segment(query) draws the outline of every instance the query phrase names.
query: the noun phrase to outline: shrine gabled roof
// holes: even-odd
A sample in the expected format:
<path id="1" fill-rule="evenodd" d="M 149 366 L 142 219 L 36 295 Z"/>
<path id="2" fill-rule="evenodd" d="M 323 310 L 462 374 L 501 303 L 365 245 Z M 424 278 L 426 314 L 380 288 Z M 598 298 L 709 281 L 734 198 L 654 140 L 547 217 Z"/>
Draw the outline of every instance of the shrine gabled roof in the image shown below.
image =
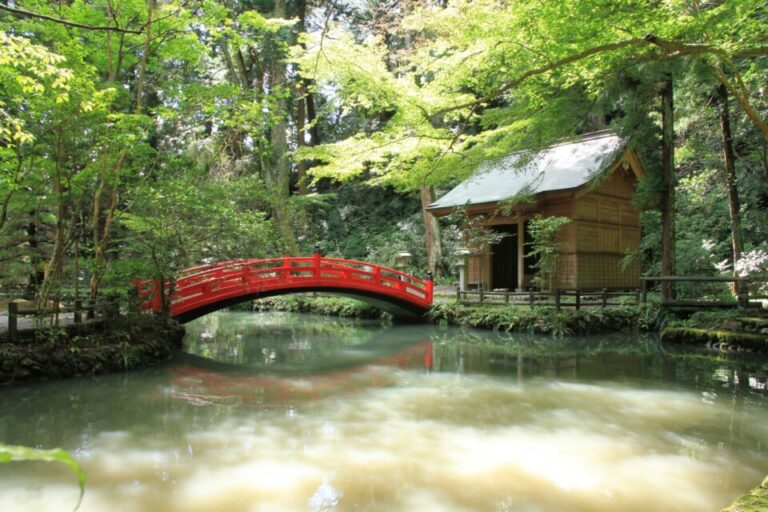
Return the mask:
<path id="1" fill-rule="evenodd" d="M 591 134 L 587 134 L 575 141 L 556 144 L 536 153 L 525 151 L 516 152 L 495 162 L 481 166 L 473 176 L 461 183 L 442 197 L 429 205 L 428 210 L 434 210 L 492 203 L 506 200 L 519 195 L 533 195 L 548 192 L 578 188 L 599 176 L 621 157 L 625 145 L 623 140 L 611 132 L 597 132 Z"/>

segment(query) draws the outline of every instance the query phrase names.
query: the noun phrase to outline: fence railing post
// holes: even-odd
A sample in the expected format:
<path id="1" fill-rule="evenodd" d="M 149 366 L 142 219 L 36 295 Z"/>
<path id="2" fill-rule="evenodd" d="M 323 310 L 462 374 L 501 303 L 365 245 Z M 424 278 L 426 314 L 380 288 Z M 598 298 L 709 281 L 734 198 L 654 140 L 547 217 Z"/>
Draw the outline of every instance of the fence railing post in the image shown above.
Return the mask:
<path id="1" fill-rule="evenodd" d="M 534 305 L 534 299 L 533 290 L 529 288 L 528 302 L 531 309 L 533 309 Z"/>
<path id="2" fill-rule="evenodd" d="M 555 290 L 555 303 L 556 311 L 560 311 L 561 309 L 561 291 L 559 288 Z"/>
<path id="3" fill-rule="evenodd" d="M 73 313 L 74 323 L 78 324 L 82 322 L 82 302 L 79 298 L 74 301 L 74 309 Z"/>
<path id="4" fill-rule="evenodd" d="M 505 304 L 509 304 L 510 297 L 510 293 L 509 290 L 506 290 L 505 293 Z"/>
<path id="5" fill-rule="evenodd" d="M 575 308 L 577 311 L 580 310 L 581 304 L 580 290 L 578 289 L 576 289 L 575 294 Z"/>
<path id="6" fill-rule="evenodd" d="M 602 306 L 603 308 L 607 307 L 607 290 L 608 289 L 604 288 L 602 290 Z"/>
<path id="7" fill-rule="evenodd" d="M 745 280 L 737 279 L 734 283 L 737 295 L 737 304 L 739 308 L 744 308 L 749 306 L 749 282 Z"/>
<path id="8" fill-rule="evenodd" d="M 18 328 L 18 304 L 12 301 L 8 303 L 8 338 L 10 342 L 15 342 L 16 340 Z"/>
<path id="9" fill-rule="evenodd" d="M 484 291 L 481 285 L 479 292 L 479 300 L 480 304 L 483 304 L 484 300 Z"/>

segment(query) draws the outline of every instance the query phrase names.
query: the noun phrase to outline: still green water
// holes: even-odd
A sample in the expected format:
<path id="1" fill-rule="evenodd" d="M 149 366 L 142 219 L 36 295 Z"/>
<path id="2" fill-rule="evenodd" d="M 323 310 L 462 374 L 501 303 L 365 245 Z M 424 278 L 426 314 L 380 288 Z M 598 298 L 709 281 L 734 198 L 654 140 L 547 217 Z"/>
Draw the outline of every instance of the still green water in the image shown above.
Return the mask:
<path id="1" fill-rule="evenodd" d="M 220 312 L 189 323 L 185 354 L 163 367 L 118 375 L 0 388 L 0 443 L 66 448 L 80 461 L 89 477 L 82 511 L 525 511 L 715 511 L 759 482 L 768 471 L 768 362 L 754 358 L 715 360 L 692 353 L 662 352 L 654 338 L 628 335 L 556 340 L 548 338 L 429 326 L 387 326 L 298 314 Z M 74 477 L 57 464 L 21 463 L 0 466 L 0 511 L 71 511 L 78 493 Z"/>

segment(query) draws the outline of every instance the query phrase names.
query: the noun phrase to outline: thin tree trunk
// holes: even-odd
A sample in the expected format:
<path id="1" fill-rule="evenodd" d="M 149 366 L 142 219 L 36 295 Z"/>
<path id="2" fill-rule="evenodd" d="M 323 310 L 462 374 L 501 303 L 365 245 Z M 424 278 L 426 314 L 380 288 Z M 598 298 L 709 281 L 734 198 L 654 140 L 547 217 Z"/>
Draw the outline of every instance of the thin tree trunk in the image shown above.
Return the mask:
<path id="1" fill-rule="evenodd" d="M 429 271 L 432 272 L 433 276 L 437 276 L 438 265 L 442 257 L 440 230 L 439 224 L 436 218 L 427 209 L 433 198 L 433 191 L 427 186 L 421 188 L 420 193 L 424 225 L 425 242 L 427 254 Z"/>
<path id="2" fill-rule="evenodd" d="M 55 191 L 58 202 L 56 224 L 53 248 L 50 259 L 45 267 L 43 282 L 38 291 L 37 302 L 38 311 L 44 309 L 51 296 L 51 292 L 59 287 L 64 271 L 64 262 L 67 248 L 73 232 L 72 222 L 67 229 L 67 221 L 70 215 L 69 200 L 69 195 L 62 182 L 61 170 L 59 164 L 61 159 L 57 158 L 55 172 Z M 57 142 L 57 156 L 61 155 L 62 147 L 61 133 L 59 134 Z M 57 309 L 58 299 L 54 308 Z"/>
<path id="3" fill-rule="evenodd" d="M 298 101 L 296 117 L 297 137 L 297 149 L 300 151 L 305 145 L 305 107 L 306 103 L 300 92 Z M 306 161 L 299 157 L 297 164 L 297 171 L 298 193 L 303 196 L 307 191 L 306 180 Z"/>
<path id="4" fill-rule="evenodd" d="M 41 266 L 41 259 L 38 236 L 38 228 L 39 219 L 36 209 L 30 213 L 30 221 L 26 227 L 29 248 L 30 252 L 30 262 L 32 267 L 32 271 L 28 279 L 27 292 L 28 298 L 34 298 L 37 294 L 40 286 L 44 280 L 44 272 Z"/>
<path id="5" fill-rule="evenodd" d="M 728 200 L 732 247 L 733 269 L 733 274 L 736 278 L 736 264 L 741 258 L 743 250 L 743 240 L 740 219 L 740 201 L 737 186 L 735 166 L 735 158 L 733 148 L 733 138 L 731 130 L 729 108 L 728 102 L 729 98 L 727 88 L 721 84 L 718 88 L 718 94 L 721 131 L 723 142 L 723 156 L 725 171 L 725 178 Z M 733 287 L 737 297 L 741 297 L 743 290 L 742 283 L 736 282 Z"/>
<path id="6" fill-rule="evenodd" d="M 111 185 L 109 191 L 109 203 L 102 221 L 101 198 L 107 185 L 107 178 L 103 176 L 94 195 L 93 218 L 93 271 L 89 284 L 89 297 L 93 302 L 98 296 L 98 291 L 106 269 L 106 263 L 111 235 L 111 227 L 118 204 L 119 194 L 118 184 Z M 125 155 L 121 155 L 115 165 L 114 172 L 119 173 L 125 161 Z"/>
<path id="7" fill-rule="evenodd" d="M 672 276 L 676 274 L 675 255 L 675 177 L 674 146 L 675 140 L 674 121 L 673 83 L 670 77 L 663 82 L 661 91 L 662 115 L 662 174 L 663 186 L 661 210 L 662 218 L 662 231 L 661 235 L 662 251 L 662 276 Z M 662 299 L 667 300 L 674 298 L 674 290 L 669 282 L 662 282 Z"/>
<path id="8" fill-rule="evenodd" d="M 145 32 L 145 38 L 142 55 L 140 63 L 137 81 L 136 98 L 136 107 L 135 112 L 139 114 L 142 112 L 143 104 L 143 93 L 147 64 L 149 51 L 152 38 L 152 33 L 153 17 L 155 5 L 155 0 L 148 0 L 147 7 L 147 22 Z"/>

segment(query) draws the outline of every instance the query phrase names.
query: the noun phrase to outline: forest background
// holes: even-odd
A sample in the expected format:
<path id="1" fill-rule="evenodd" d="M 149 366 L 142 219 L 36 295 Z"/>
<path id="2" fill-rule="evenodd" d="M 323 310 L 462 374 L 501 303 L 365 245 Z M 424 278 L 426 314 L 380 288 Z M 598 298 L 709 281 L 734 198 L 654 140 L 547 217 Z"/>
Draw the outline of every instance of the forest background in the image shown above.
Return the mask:
<path id="1" fill-rule="evenodd" d="M 742 273 L 765 271 L 768 260 L 768 3 L 756 0 L 437 1 L 375 0 L 312 2 L 305 0 L 71 0 L 0 1 L 0 285 L 4 291 L 36 298 L 39 304 L 64 295 L 97 297 L 106 291 L 123 291 L 133 277 L 171 277 L 175 271 L 202 262 L 311 253 L 317 243 L 326 254 L 393 265 L 397 251 L 412 252 L 411 272 L 434 271 L 439 279 L 451 281 L 453 254 L 461 242 L 457 224 L 434 219 L 421 208 L 485 164 L 520 149 L 536 149 L 586 132 L 609 128 L 627 139 L 647 171 L 635 201 L 642 214 L 643 240 L 639 253 L 645 273 L 712 274 L 733 272 L 735 260 Z"/>

